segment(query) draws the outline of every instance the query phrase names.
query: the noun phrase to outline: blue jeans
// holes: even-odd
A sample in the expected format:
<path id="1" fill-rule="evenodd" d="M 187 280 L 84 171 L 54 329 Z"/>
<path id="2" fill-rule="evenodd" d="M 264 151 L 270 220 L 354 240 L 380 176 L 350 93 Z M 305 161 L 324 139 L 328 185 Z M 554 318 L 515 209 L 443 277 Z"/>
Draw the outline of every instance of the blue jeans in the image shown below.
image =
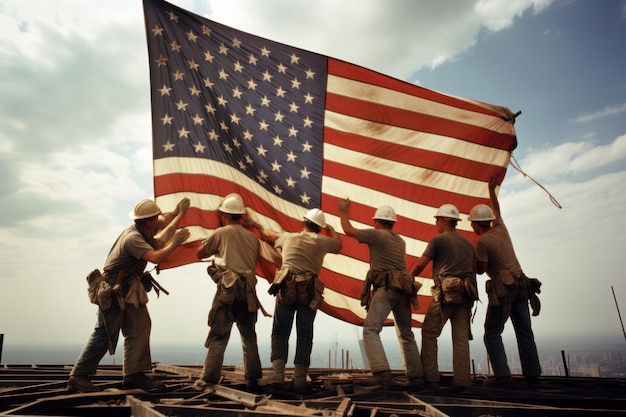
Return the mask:
<path id="1" fill-rule="evenodd" d="M 123 375 L 131 375 L 151 369 L 152 365 L 150 347 L 151 320 L 146 305 L 135 307 L 131 305 L 126 305 L 125 309 L 121 310 L 114 296 L 110 308 L 105 311 L 98 309 L 98 317 L 96 326 L 79 356 L 70 374 L 78 376 L 86 376 L 95 374 L 99 363 L 109 349 L 112 355 L 115 351 L 121 330 L 124 337 L 123 368 Z"/>
<path id="2" fill-rule="evenodd" d="M 518 290 L 517 284 L 510 294 L 512 300 L 510 318 L 514 328 L 522 370 L 522 374 L 526 377 L 538 377 L 541 373 L 540 363 L 531 324 L 531 318 L 528 303 L 528 298 L 524 290 Z M 499 377 L 507 377 L 511 375 L 503 342 L 501 336 L 509 316 L 503 313 L 502 305 L 489 305 L 486 313 L 484 341 L 493 370 L 494 376 Z"/>
<path id="3" fill-rule="evenodd" d="M 385 287 L 376 289 L 371 299 L 369 308 L 364 322 L 363 333 L 364 346 L 370 366 L 371 372 L 391 371 L 380 336 L 384 323 L 390 313 L 393 312 L 396 331 L 406 372 L 406 376 L 410 378 L 423 377 L 424 373 L 420 356 L 412 328 L 411 317 L 411 304 L 409 295 L 403 293 L 397 290 Z"/>
<path id="4" fill-rule="evenodd" d="M 277 298 L 275 305 L 271 339 L 271 361 L 279 359 L 287 361 L 289 346 L 289 340 L 295 315 L 297 337 L 294 364 L 303 365 L 309 368 L 312 348 L 313 344 L 314 322 L 316 315 L 316 310 L 311 309 L 308 305 L 301 305 L 297 303 L 289 305 L 283 304 Z"/>
<path id="5" fill-rule="evenodd" d="M 221 370 L 224 359 L 224 355 L 231 333 L 233 322 L 230 316 L 231 312 L 231 306 L 222 306 L 216 310 L 216 322 L 222 323 L 217 331 L 217 327 L 211 327 L 204 346 L 208 348 L 204 363 L 202 379 L 208 382 L 217 383 L 221 376 Z M 236 322 L 240 335 L 243 353 L 244 365 L 244 376 L 246 380 L 256 380 L 262 378 L 262 369 L 258 350 L 256 329 L 255 328 L 256 324 L 257 312 L 247 312 L 247 303 L 236 301 L 243 312 L 238 318 Z"/>

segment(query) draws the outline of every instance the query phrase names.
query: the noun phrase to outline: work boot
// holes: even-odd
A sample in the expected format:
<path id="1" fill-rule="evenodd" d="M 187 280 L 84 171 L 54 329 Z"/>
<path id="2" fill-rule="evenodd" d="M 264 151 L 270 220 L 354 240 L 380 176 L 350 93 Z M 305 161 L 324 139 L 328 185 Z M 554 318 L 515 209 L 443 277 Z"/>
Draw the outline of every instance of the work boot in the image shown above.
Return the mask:
<path id="1" fill-rule="evenodd" d="M 295 364 L 294 366 L 293 387 L 293 391 L 300 394 L 307 394 L 313 392 L 313 387 L 307 380 L 308 367 L 304 365 L 300 364 Z"/>
<path id="2" fill-rule="evenodd" d="M 193 389 L 196 391 L 205 391 L 207 384 L 207 382 L 201 378 L 200 378 L 193 382 Z"/>
<path id="3" fill-rule="evenodd" d="M 379 371 L 381 372 L 376 372 L 370 377 L 366 380 L 360 383 L 360 385 L 368 386 L 372 386 L 381 385 L 386 386 L 394 379 L 390 371 Z"/>
<path id="4" fill-rule="evenodd" d="M 124 377 L 123 382 L 123 387 L 126 389 L 138 388 L 148 392 L 157 392 L 166 390 L 166 386 L 161 382 L 149 377 L 142 372 L 130 375 Z"/>
<path id="5" fill-rule="evenodd" d="M 284 385 L 285 369 L 285 361 L 281 359 L 277 359 L 272 362 L 272 370 L 270 374 L 266 377 L 261 378 L 258 382 L 258 385 L 262 387 L 264 386 L 277 387 Z"/>
<path id="6" fill-rule="evenodd" d="M 526 384 L 531 385 L 539 385 L 540 383 L 539 377 L 535 376 L 532 377 L 528 376 L 524 378 L 526 379 L 525 380 Z"/>
<path id="7" fill-rule="evenodd" d="M 68 391 L 73 392 L 97 392 L 102 390 L 92 383 L 87 376 L 78 375 L 74 375 L 69 378 L 67 387 Z"/>
<path id="8" fill-rule="evenodd" d="M 511 377 L 510 376 L 507 376 L 503 377 L 495 377 L 489 378 L 483 382 L 483 387 L 486 388 L 505 388 L 509 387 L 513 385 L 513 381 Z"/>
<path id="9" fill-rule="evenodd" d="M 389 384 L 389 388 L 393 389 L 402 390 L 421 390 L 427 388 L 425 383 L 423 377 L 408 378 L 406 377 L 399 377 L 393 379 Z"/>
<path id="10" fill-rule="evenodd" d="M 207 384 L 219 384 L 220 382 L 223 378 L 221 377 L 216 381 L 213 380 L 204 376 L 194 381 L 193 385 L 193 389 L 196 391 L 204 391 L 206 390 Z"/>
<path id="11" fill-rule="evenodd" d="M 250 380 L 246 380 L 246 391 L 252 393 L 258 393 L 260 388 L 258 379 L 248 379 Z"/>
<path id="12" fill-rule="evenodd" d="M 437 390 L 441 387 L 440 386 L 439 382 L 435 381 L 426 381 L 425 384 L 427 389 L 431 389 L 435 390 L 436 388 Z"/>

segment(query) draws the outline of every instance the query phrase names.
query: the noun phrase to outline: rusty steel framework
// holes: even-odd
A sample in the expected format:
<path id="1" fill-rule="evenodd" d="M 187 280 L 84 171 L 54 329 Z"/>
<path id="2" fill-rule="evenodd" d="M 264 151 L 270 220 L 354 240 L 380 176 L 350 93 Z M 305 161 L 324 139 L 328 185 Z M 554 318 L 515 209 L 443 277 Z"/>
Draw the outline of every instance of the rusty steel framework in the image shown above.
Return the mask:
<path id="1" fill-rule="evenodd" d="M 435 390 L 401 391 L 361 386 L 357 383 L 371 375 L 365 370 L 312 369 L 309 373 L 314 390 L 310 395 L 299 395 L 288 389 L 247 392 L 242 370 L 238 367 L 223 367 L 224 378 L 219 385 L 208 384 L 204 392 L 195 391 L 192 386 L 201 371 L 199 367 L 155 364 L 152 376 L 164 382 L 168 388 L 167 392 L 155 394 L 139 390 L 123 390 L 121 366 L 101 366 L 92 381 L 103 390 L 93 393 L 71 393 L 66 390 L 71 365 L 5 365 L 0 367 L 0 416 L 117 416 L 158 417 L 168 416 L 195 417 L 233 416 L 242 417 L 277 416 L 391 417 L 418 416 L 598 416 L 626 415 L 626 379 L 613 378 L 542 377 L 539 385 L 526 385 L 520 376 L 515 376 L 513 386 L 499 389 L 487 389 L 482 387 L 485 376 L 475 376 L 472 387 L 456 387 L 451 384 L 451 374 L 443 374 L 440 388 Z M 288 381 L 293 370 L 288 368 L 287 375 Z"/>

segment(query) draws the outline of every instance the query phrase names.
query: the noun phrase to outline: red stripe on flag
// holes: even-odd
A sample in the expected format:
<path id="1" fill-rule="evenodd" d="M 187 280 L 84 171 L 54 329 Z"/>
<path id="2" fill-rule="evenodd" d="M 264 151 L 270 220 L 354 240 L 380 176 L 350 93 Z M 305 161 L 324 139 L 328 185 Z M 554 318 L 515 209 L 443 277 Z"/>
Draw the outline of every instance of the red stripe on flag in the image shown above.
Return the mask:
<path id="1" fill-rule="evenodd" d="M 509 135 L 501 134 L 479 127 L 452 120 L 398 108 L 391 107 L 370 102 L 328 93 L 326 108 L 331 111 L 366 120 L 431 134 L 462 139 L 466 141 L 492 147 L 499 148 L 508 141 L 502 139 L 508 139 Z"/>
<path id="2" fill-rule="evenodd" d="M 452 156 L 448 154 L 406 146 L 401 143 L 388 143 L 366 137 L 339 131 L 329 128 L 325 128 L 325 142 L 344 148 L 382 158 L 388 159 L 411 166 L 418 166 L 423 168 L 479 180 L 488 181 L 489 173 L 497 169 L 505 170 L 490 164 Z"/>
<path id="3" fill-rule="evenodd" d="M 176 193 L 186 193 L 213 194 L 219 196 L 224 196 L 233 192 L 239 193 L 249 206 L 265 216 L 272 217 L 287 230 L 298 230 L 302 227 L 301 218 L 296 219 L 285 215 L 271 206 L 268 202 L 234 182 L 210 175 L 178 173 L 174 174 L 154 176 L 155 197 Z M 194 219 L 184 218 L 185 226 L 193 224 L 199 225 L 209 229 L 219 228 L 218 217 L 214 214 L 218 211 L 216 206 L 201 213 L 195 212 L 193 207 L 188 210 Z M 302 209 L 302 216 L 306 213 L 306 209 Z M 206 184 L 212 184 L 208 188 Z"/>
<path id="4" fill-rule="evenodd" d="M 337 75 L 345 78 L 363 82 L 369 84 L 387 88 L 431 101 L 474 112 L 503 118 L 503 114 L 458 98 L 428 89 L 400 80 L 379 73 L 344 61 L 328 58 L 328 70 L 329 74 Z M 505 111 L 509 110 L 503 107 L 495 106 Z"/>
<path id="5" fill-rule="evenodd" d="M 441 205 L 443 200 L 447 203 L 455 204 L 460 211 L 467 213 L 476 204 L 485 203 L 485 199 L 472 198 L 465 195 L 428 187 L 409 182 L 402 179 L 382 176 L 371 172 L 350 166 L 327 161 L 325 162 L 325 172 L 327 176 L 333 177 L 351 184 L 355 184 L 370 189 L 392 194 L 397 197 L 405 200 L 433 207 L 437 207 Z M 333 209 L 332 206 L 327 210 L 332 213 L 338 213 L 337 209 Z M 346 193 L 346 197 L 350 196 Z"/>

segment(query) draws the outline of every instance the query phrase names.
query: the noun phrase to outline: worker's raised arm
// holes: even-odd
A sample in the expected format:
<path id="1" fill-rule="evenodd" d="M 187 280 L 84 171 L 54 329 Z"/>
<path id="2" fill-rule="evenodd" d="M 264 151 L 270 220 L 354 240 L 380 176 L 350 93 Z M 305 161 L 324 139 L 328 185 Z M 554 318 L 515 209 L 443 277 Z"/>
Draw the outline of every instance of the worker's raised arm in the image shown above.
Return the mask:
<path id="1" fill-rule="evenodd" d="M 343 247 L 341 239 L 339 235 L 331 225 L 327 224 L 325 226 L 325 230 L 327 231 L 329 236 L 337 242 L 337 250 L 332 253 L 339 253 Z"/>
<path id="2" fill-rule="evenodd" d="M 157 242 L 157 249 L 164 248 L 172 238 L 177 229 L 179 224 L 187 210 L 190 206 L 190 202 L 189 198 L 183 198 L 177 205 L 174 211 L 163 214 L 163 223 L 159 225 L 159 229 L 155 235 L 155 239 Z"/>
<path id="3" fill-rule="evenodd" d="M 338 203 L 338 207 L 340 215 L 340 221 L 342 229 L 345 235 L 355 238 L 359 229 L 354 228 L 351 223 L 349 217 L 348 212 L 350 204 L 350 200 L 346 199 Z"/>
<path id="4" fill-rule="evenodd" d="M 189 238 L 190 233 L 187 229 L 183 228 L 176 231 L 172 237 L 161 247 L 155 250 L 151 250 L 145 253 L 142 257 L 142 259 L 149 262 L 157 265 L 161 263 L 167 259 L 177 247 L 179 247 L 185 240 Z"/>
<path id="5" fill-rule="evenodd" d="M 496 194 L 495 189 L 497 185 L 497 177 L 494 175 L 492 175 L 489 180 L 488 187 L 489 188 L 490 204 L 496 218 L 501 218 L 500 205 Z"/>

